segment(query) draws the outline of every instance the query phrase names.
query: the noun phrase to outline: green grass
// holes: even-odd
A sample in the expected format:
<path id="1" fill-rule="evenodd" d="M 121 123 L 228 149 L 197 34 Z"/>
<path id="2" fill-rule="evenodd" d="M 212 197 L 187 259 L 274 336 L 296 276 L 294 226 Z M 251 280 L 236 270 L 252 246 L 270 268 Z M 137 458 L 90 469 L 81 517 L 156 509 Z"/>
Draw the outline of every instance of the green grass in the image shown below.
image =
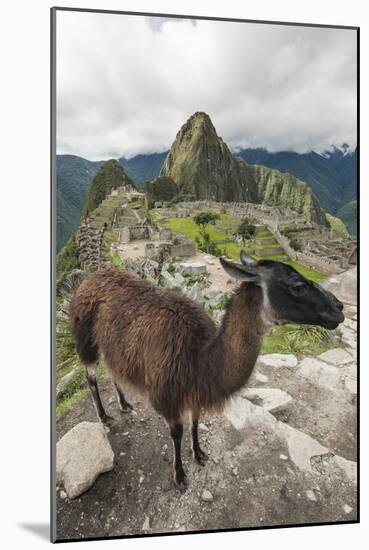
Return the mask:
<path id="1" fill-rule="evenodd" d="M 58 399 L 56 409 L 56 416 L 59 418 L 67 413 L 72 409 L 88 394 L 88 390 L 86 384 L 84 370 L 83 366 L 79 362 L 75 362 L 58 371 L 57 381 L 63 376 L 76 367 L 76 371 L 73 377 L 69 382 L 62 396 Z M 98 380 L 108 378 L 109 376 L 107 371 L 101 359 L 96 372 Z"/>
<path id="2" fill-rule="evenodd" d="M 307 354 L 312 356 L 316 356 L 330 349 L 339 347 L 337 343 L 331 336 L 319 331 L 316 327 L 311 327 L 296 325 L 275 326 L 270 335 L 265 338 L 261 350 L 261 354 L 280 353 L 292 353 L 300 357 Z"/>
<path id="3" fill-rule="evenodd" d="M 194 242 L 196 237 L 200 235 L 199 228 L 191 218 L 171 218 L 164 221 L 156 217 L 157 224 L 171 228 L 174 232 L 183 234 Z M 307 278 L 316 282 L 325 279 L 327 275 L 292 261 L 283 255 L 267 256 L 271 260 L 281 261 L 295 268 L 300 273 Z M 219 245 L 222 251 L 224 250 L 227 256 L 231 259 L 238 260 L 242 250 L 248 251 L 250 248 L 240 246 L 239 244 L 230 241 L 229 243 Z M 217 230 L 216 226 L 209 224 L 206 229 L 214 242 L 227 240 L 227 236 Z M 268 230 L 262 230 L 256 234 L 258 237 L 259 233 L 270 238 L 271 234 Z M 255 259 L 260 259 L 255 255 Z M 224 214 L 220 216 L 228 216 Z M 275 248 L 275 245 L 270 246 Z"/>
<path id="4" fill-rule="evenodd" d="M 112 265 L 118 269 L 120 269 L 122 266 L 122 261 L 118 252 L 118 251 L 115 250 L 114 252 L 109 255 Z"/>
<path id="5" fill-rule="evenodd" d="M 252 243 L 252 246 L 257 249 L 257 248 L 261 249 L 268 248 L 281 248 L 280 244 L 277 242 L 269 244 L 260 244 Z"/>
<path id="6" fill-rule="evenodd" d="M 71 396 L 64 398 L 57 404 L 56 409 L 56 415 L 58 419 L 63 416 L 72 409 L 86 396 L 87 392 L 87 388 L 80 388 L 74 392 Z"/>
<path id="7" fill-rule="evenodd" d="M 273 234 L 268 230 L 266 229 L 260 229 L 262 230 L 257 230 L 255 234 L 255 238 L 260 239 L 266 238 L 264 239 L 274 238 Z"/>

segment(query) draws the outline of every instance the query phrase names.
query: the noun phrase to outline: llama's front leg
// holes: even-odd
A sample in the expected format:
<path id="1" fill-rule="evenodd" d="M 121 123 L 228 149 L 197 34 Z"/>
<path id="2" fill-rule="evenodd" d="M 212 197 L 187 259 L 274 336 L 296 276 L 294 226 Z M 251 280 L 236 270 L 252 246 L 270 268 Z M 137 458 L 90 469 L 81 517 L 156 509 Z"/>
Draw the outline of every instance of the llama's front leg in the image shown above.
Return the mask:
<path id="1" fill-rule="evenodd" d="M 96 376 L 96 364 L 86 366 L 85 370 L 86 374 L 86 377 L 96 411 L 101 422 L 107 425 L 113 423 L 113 418 L 107 415 L 103 406 L 99 393 Z"/>
<path id="2" fill-rule="evenodd" d="M 169 422 L 170 431 L 173 442 L 174 452 L 174 479 L 180 490 L 183 493 L 187 490 L 188 484 L 186 476 L 183 467 L 181 457 L 181 444 L 183 432 L 183 426 L 181 422 L 176 421 L 174 422 Z"/>
<path id="3" fill-rule="evenodd" d="M 192 415 L 191 431 L 192 447 L 193 455 L 197 463 L 204 466 L 208 458 L 205 452 L 200 448 L 198 436 L 198 414 L 193 412 Z"/>
<path id="4" fill-rule="evenodd" d="M 114 383 L 114 386 L 116 391 L 119 407 L 121 412 L 124 413 L 128 413 L 132 411 L 133 409 L 132 405 L 126 401 L 125 397 L 123 393 L 116 383 Z"/>

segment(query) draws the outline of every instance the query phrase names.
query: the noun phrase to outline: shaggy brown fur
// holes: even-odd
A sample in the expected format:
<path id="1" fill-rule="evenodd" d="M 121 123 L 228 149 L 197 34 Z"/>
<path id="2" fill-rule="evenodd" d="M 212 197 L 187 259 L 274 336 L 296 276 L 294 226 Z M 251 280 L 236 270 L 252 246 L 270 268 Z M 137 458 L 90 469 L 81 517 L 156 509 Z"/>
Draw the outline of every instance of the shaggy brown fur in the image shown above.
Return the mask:
<path id="1" fill-rule="evenodd" d="M 193 439 L 195 455 L 204 454 L 198 446 L 197 437 L 197 421 L 201 408 L 212 409 L 221 407 L 228 398 L 245 384 L 251 373 L 259 353 L 264 326 L 261 315 L 262 295 L 260 288 L 248 283 L 242 283 L 228 305 L 222 325 L 218 329 L 202 308 L 179 293 L 155 286 L 128 273 L 115 270 L 108 270 L 94 273 L 82 282 L 72 299 L 70 307 L 70 317 L 78 351 L 86 366 L 97 361 L 99 353 L 103 355 L 112 378 L 122 393 L 126 382 L 130 383 L 148 396 L 155 409 L 165 417 L 171 429 L 177 455 L 176 440 L 181 439 L 181 419 L 185 411 L 191 411 L 195 425 Z M 181 464 L 176 463 L 176 469 L 181 469 Z"/>
<path id="2" fill-rule="evenodd" d="M 71 302 L 70 311 L 73 333 L 78 321 L 87 320 L 91 323 L 93 338 L 99 352 L 104 355 L 106 364 L 114 381 L 121 387 L 127 381 L 147 393 L 157 411 L 168 419 L 177 419 L 186 410 L 217 407 L 244 385 L 251 373 L 259 352 L 263 327 L 260 315 L 261 291 L 255 286 L 243 282 L 230 302 L 222 326 L 218 329 L 200 306 L 176 292 L 157 287 L 128 273 L 114 270 L 97 272 L 86 279 L 77 290 Z"/>

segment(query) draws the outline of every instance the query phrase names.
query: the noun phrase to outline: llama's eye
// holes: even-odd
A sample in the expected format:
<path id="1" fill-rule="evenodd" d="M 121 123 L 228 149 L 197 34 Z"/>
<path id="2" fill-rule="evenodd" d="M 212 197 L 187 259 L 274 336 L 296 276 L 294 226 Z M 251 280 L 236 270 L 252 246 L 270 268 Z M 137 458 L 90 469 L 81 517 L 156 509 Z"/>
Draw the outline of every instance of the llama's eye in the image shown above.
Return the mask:
<path id="1" fill-rule="evenodd" d="M 294 296 L 301 296 L 305 294 L 307 290 L 307 285 L 303 284 L 299 284 L 292 287 L 291 286 L 291 291 Z"/>

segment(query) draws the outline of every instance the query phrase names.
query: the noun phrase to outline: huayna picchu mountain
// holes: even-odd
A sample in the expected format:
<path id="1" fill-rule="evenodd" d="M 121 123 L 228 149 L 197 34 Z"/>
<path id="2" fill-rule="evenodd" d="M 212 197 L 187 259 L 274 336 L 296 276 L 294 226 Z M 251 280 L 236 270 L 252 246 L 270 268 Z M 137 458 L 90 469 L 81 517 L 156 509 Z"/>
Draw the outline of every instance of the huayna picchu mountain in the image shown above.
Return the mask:
<path id="1" fill-rule="evenodd" d="M 263 166 L 249 165 L 242 158 L 233 156 L 225 142 L 218 136 L 209 116 L 202 112 L 196 112 L 187 121 L 178 132 L 175 140 L 164 162 L 160 175 L 172 178 L 178 186 L 181 193 L 194 195 L 198 199 L 207 199 L 221 201 L 265 203 L 271 206 L 289 207 L 294 210 L 305 215 L 309 220 L 323 225 L 327 224 L 325 214 L 320 205 L 318 200 L 308 185 L 289 174 L 280 172 Z"/>
<path id="2" fill-rule="evenodd" d="M 85 205 L 83 210 L 82 217 L 86 218 L 88 214 L 97 208 L 99 205 L 111 191 L 120 187 L 130 187 L 133 189 L 137 189 L 133 181 L 126 173 L 123 167 L 114 158 L 105 162 L 99 169 L 93 178 L 86 199 Z"/>

